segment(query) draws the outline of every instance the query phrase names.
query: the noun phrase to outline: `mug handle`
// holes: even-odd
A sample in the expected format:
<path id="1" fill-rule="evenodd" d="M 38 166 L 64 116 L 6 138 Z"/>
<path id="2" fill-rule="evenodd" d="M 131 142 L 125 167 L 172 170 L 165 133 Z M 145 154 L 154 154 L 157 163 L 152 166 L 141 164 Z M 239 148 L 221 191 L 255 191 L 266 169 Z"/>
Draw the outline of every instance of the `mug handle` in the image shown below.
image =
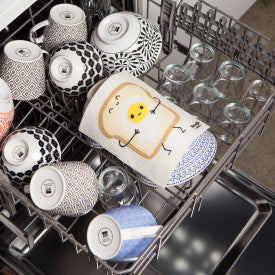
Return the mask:
<path id="1" fill-rule="evenodd" d="M 49 21 L 47 20 L 45 20 L 33 26 L 30 30 L 29 35 L 30 41 L 35 43 L 39 44 L 43 43 L 44 37 L 42 34 L 40 37 L 36 38 L 35 39 L 34 34 L 37 30 L 46 26 L 49 25 Z"/>
<path id="2" fill-rule="evenodd" d="M 148 226 L 133 228 L 122 229 L 121 232 L 122 238 L 123 240 L 134 239 L 138 239 L 154 237 L 158 234 L 157 233 L 164 227 L 161 225 L 158 225 L 154 226 Z"/>

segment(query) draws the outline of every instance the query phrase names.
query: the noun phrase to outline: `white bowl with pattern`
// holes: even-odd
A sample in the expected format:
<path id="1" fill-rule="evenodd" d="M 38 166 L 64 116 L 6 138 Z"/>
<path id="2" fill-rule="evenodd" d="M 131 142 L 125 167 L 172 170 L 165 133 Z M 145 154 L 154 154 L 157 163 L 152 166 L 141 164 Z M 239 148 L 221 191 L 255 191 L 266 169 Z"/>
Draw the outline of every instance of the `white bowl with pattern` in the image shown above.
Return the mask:
<path id="1" fill-rule="evenodd" d="M 45 165 L 60 161 L 61 159 L 61 149 L 57 139 L 50 131 L 39 127 L 26 127 L 15 131 L 8 135 L 2 144 L 0 152 L 1 162 L 1 167 L 6 175 L 7 174 L 11 180 L 19 184 L 25 183 L 29 183 L 33 173 L 41 167 Z"/>
<path id="2" fill-rule="evenodd" d="M 92 34 L 90 42 L 93 45 L 98 49 L 104 65 L 104 75 L 106 76 L 126 70 L 135 76 L 143 75 L 156 61 L 162 49 L 162 37 L 158 26 L 140 15 L 132 12 L 123 11 L 121 12 L 114 13 L 104 18 L 95 29 Z"/>
<path id="3" fill-rule="evenodd" d="M 63 92 L 68 95 L 73 96 L 86 95 L 90 88 L 95 84 L 102 78 L 103 72 L 103 65 L 99 53 L 95 47 L 86 42 L 71 42 L 63 45 L 54 51 L 51 56 L 49 67 L 49 72 L 50 80 L 54 87 L 61 92 Z"/>

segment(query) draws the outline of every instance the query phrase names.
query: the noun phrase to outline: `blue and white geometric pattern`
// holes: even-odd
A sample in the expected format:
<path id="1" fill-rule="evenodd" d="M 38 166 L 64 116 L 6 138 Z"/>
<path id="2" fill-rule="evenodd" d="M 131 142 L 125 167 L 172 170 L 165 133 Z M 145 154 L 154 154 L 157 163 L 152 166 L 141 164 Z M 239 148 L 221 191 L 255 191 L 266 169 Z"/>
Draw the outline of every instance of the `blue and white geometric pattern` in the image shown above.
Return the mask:
<path id="1" fill-rule="evenodd" d="M 216 152 L 217 146 L 216 140 L 213 134 L 208 131 L 204 131 L 201 135 L 197 137 L 191 145 L 189 150 L 183 157 L 173 172 L 168 183 L 167 182 L 167 187 L 181 184 L 186 182 L 193 178 L 204 170 L 210 163 L 214 157 Z M 137 173 L 139 180 L 144 183 L 151 186 L 158 186 L 150 181 L 150 180 L 139 173 Z"/>

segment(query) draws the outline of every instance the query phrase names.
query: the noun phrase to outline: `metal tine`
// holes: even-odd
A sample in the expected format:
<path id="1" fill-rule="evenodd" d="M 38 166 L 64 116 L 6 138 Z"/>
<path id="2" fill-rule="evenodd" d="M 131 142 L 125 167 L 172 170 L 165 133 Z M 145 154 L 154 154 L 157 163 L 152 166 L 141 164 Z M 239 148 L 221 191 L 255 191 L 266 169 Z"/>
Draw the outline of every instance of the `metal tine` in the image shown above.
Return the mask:
<path id="1" fill-rule="evenodd" d="M 82 252 L 84 250 L 80 247 L 79 249 L 78 246 L 79 245 L 75 245 L 76 253 L 78 254 Z"/>
<path id="2" fill-rule="evenodd" d="M 60 232 L 59 235 L 62 242 L 63 243 L 65 243 L 68 239 L 66 236 L 65 238 L 62 232 Z"/>
<path id="3" fill-rule="evenodd" d="M 54 105 L 57 105 L 56 97 L 54 95 L 54 93 L 53 93 L 48 80 L 46 80 L 46 83 L 47 91 L 50 93 L 51 99 L 50 101 L 54 103 Z"/>
<path id="4" fill-rule="evenodd" d="M 14 127 L 15 130 L 19 128 L 20 128 L 20 127 L 25 121 L 27 117 L 31 114 L 32 114 L 32 113 L 34 109 L 34 107 L 32 107 L 22 119 L 21 122 L 18 123 L 17 126 Z"/>
<path id="5" fill-rule="evenodd" d="M 199 212 L 201 208 L 203 200 L 203 196 L 201 195 L 199 198 L 198 207 L 197 211 Z"/>
<path id="6" fill-rule="evenodd" d="M 52 225 L 48 224 L 45 218 L 43 218 L 43 224 L 45 229 L 49 229 L 51 226 Z"/>
<path id="7" fill-rule="evenodd" d="M 97 257 L 95 257 L 96 265 L 96 269 L 99 270 L 102 266 L 102 265 L 99 261 Z"/>
<path id="8" fill-rule="evenodd" d="M 139 206 L 142 202 L 143 204 L 143 202 L 147 196 L 150 192 L 150 190 L 147 190 L 146 192 L 142 197 L 139 203 Z"/>
<path id="9" fill-rule="evenodd" d="M 194 199 L 191 210 L 190 217 L 191 218 L 192 218 L 194 213 L 197 200 L 197 196 L 198 196 L 196 192 L 194 195 Z"/>
<path id="10" fill-rule="evenodd" d="M 35 213 L 35 211 L 32 211 L 28 205 L 27 207 L 27 211 L 29 216 L 32 217 Z"/>
<path id="11" fill-rule="evenodd" d="M 159 237 L 158 235 L 159 239 L 157 250 L 157 254 L 156 258 L 158 261 L 160 253 L 161 245 L 162 240 L 160 236 Z"/>

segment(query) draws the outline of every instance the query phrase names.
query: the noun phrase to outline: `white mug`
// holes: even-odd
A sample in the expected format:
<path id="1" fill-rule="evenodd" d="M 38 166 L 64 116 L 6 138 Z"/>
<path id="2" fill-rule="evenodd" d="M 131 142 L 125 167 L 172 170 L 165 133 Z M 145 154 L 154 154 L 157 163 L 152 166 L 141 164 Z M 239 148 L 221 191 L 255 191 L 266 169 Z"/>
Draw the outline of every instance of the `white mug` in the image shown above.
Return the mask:
<path id="1" fill-rule="evenodd" d="M 162 229 L 162 225 L 158 225 L 153 216 L 147 209 L 138 205 L 130 205 L 121 207 L 108 211 L 104 214 L 99 215 L 93 219 L 89 225 L 87 232 L 87 240 L 89 248 L 93 254 L 104 260 L 123 262 L 134 261 L 139 257 L 157 234 Z"/>
<path id="2" fill-rule="evenodd" d="M 79 41 L 87 41 L 87 27 L 85 15 L 84 11 L 78 7 L 74 5 L 70 4 L 59 4 L 52 7 L 50 11 L 49 18 L 37 24 L 31 28 L 29 35 L 30 41 L 40 44 L 42 43 L 44 49 L 50 52 L 57 48 L 65 43 Z M 37 30 L 45 27 L 43 35 L 37 38 L 36 39 L 34 35 Z"/>
<path id="3" fill-rule="evenodd" d="M 4 79 L 8 85 L 11 90 L 13 99 L 18 100 L 26 101 L 36 99 L 44 93 L 45 89 L 45 64 L 43 56 L 43 53 L 47 53 L 34 43 L 24 40 L 15 40 L 6 44 L 4 48 L 4 52 L 1 57 L 0 66 L 0 77 Z"/>
<path id="4" fill-rule="evenodd" d="M 37 170 L 33 176 L 30 183 L 30 194 L 33 201 L 38 207 L 44 210 L 50 211 L 57 214 L 69 216 L 77 216 L 87 214 L 94 206 L 98 200 L 98 181 L 94 171 L 88 164 L 77 161 L 66 161 L 45 166 Z"/>

